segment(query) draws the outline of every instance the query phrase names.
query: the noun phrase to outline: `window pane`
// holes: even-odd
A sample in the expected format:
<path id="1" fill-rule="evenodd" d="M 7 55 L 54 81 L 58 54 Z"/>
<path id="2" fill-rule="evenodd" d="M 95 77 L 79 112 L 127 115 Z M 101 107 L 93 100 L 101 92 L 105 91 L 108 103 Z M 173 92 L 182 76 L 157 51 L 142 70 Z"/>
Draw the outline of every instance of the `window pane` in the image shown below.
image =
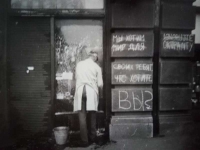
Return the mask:
<path id="1" fill-rule="evenodd" d="M 57 90 L 57 94 L 56 92 L 57 99 L 68 99 L 72 94 L 72 88 L 74 88 L 75 84 L 74 76 L 75 74 L 75 70 L 76 64 L 80 61 L 85 59 L 88 58 L 88 54 L 91 50 L 99 52 L 98 53 L 99 59 L 98 64 L 102 67 L 103 58 L 102 37 L 103 32 L 102 29 L 102 22 L 97 20 L 58 20 L 57 22 L 56 20 L 55 39 L 56 62 L 56 70 Z"/>
<path id="2" fill-rule="evenodd" d="M 11 6 L 12 8 L 21 9 L 56 9 L 103 9 L 104 7 L 104 0 L 11 0 Z"/>

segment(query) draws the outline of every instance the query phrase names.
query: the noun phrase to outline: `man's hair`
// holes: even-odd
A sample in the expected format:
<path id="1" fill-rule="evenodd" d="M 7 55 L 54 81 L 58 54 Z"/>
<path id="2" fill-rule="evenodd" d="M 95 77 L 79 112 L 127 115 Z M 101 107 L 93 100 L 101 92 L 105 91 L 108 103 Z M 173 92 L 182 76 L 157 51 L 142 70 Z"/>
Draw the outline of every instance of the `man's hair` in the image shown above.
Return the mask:
<path id="1" fill-rule="evenodd" d="M 98 61 L 98 52 L 91 50 L 89 53 L 89 55 L 90 57 L 95 55 L 96 53 L 97 60 L 95 61 Z"/>

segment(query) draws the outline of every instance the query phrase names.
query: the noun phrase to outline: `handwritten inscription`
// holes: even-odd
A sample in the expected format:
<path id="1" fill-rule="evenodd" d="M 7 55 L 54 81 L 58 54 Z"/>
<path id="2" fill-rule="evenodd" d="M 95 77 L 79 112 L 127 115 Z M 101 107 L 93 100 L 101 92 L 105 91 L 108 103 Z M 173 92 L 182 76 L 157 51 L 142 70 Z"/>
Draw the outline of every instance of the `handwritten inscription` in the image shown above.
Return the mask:
<path id="1" fill-rule="evenodd" d="M 153 64 L 149 62 L 143 63 L 137 62 L 133 63 L 135 62 L 127 63 L 129 62 L 124 62 L 118 63 L 116 62 L 112 64 L 112 82 L 115 84 L 135 84 L 139 83 L 144 84 L 152 83 L 153 81 L 152 82 L 153 76 L 152 78 L 153 68 Z"/>
<path id="2" fill-rule="evenodd" d="M 143 64 L 145 63 L 137 64 L 131 64 L 123 63 L 119 63 L 117 64 L 113 64 L 113 68 L 117 70 L 130 70 L 128 71 L 135 70 L 140 70 L 149 71 L 153 71 L 152 68 L 153 70 L 152 66 L 153 68 L 153 64 Z"/>
<path id="3" fill-rule="evenodd" d="M 175 34 L 165 33 L 162 35 L 164 35 L 163 39 L 165 40 L 169 40 L 184 41 L 188 41 L 193 42 L 193 36 L 189 34 Z"/>
<path id="4" fill-rule="evenodd" d="M 183 34 L 167 33 L 163 33 L 162 38 L 163 39 L 162 42 L 162 46 L 163 50 L 174 51 L 184 51 L 191 52 L 193 46 L 194 40 L 194 36 L 190 34 Z"/>
<path id="5" fill-rule="evenodd" d="M 112 45 L 111 50 L 112 52 L 112 56 L 143 56 L 148 55 L 146 56 L 151 56 L 152 51 L 153 47 L 152 42 L 153 44 L 153 33 L 143 31 L 143 32 L 140 33 L 136 32 L 126 32 L 114 33 L 112 36 Z"/>
<path id="6" fill-rule="evenodd" d="M 144 34 L 142 35 L 132 34 L 130 35 L 113 35 L 113 42 L 118 43 L 125 42 L 123 41 L 135 42 L 133 41 L 141 42 L 145 42 L 145 35 Z"/>
<path id="7" fill-rule="evenodd" d="M 112 47 L 112 53 L 117 52 L 121 52 L 125 50 L 130 51 L 144 51 L 146 47 L 144 43 L 135 43 L 137 44 L 132 43 L 130 44 L 113 44 Z"/>
<path id="8" fill-rule="evenodd" d="M 130 89 L 113 89 L 112 92 L 112 110 L 115 111 L 151 111 L 152 109 L 152 103 L 153 97 L 152 90 L 150 89 L 134 89 L 136 90 Z"/>
<path id="9" fill-rule="evenodd" d="M 148 74 L 133 74 L 129 76 L 125 75 L 115 75 L 114 77 L 116 81 L 116 82 L 121 83 L 127 83 L 129 81 L 131 83 L 148 82 L 146 83 L 151 82 L 152 82 L 152 76 Z"/>
<path id="10" fill-rule="evenodd" d="M 144 51 L 146 49 L 145 42 L 145 35 L 140 35 L 133 34 L 129 35 L 113 35 L 113 40 L 112 38 L 113 43 L 112 48 L 112 52 L 119 51 L 125 51 L 123 50 L 132 51 Z"/>

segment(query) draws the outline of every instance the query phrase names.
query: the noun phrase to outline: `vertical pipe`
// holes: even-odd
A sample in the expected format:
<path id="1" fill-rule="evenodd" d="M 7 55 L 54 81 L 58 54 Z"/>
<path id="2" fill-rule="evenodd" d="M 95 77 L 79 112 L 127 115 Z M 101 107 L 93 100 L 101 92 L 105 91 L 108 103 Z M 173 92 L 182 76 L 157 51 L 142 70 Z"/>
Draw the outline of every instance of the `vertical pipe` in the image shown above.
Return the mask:
<path id="1" fill-rule="evenodd" d="M 7 71 L 7 49 L 8 49 L 7 47 L 8 43 L 7 42 L 8 38 L 7 33 L 8 35 L 8 10 L 10 10 L 11 4 L 11 2 L 6 0 L 4 0 L 5 7 L 4 11 L 5 13 L 4 22 L 5 20 L 4 29 L 5 29 L 4 34 L 4 58 L 3 62 L 4 70 L 3 68 L 4 72 L 4 78 L 3 82 L 5 83 L 3 83 L 5 86 L 4 90 L 5 92 L 5 108 L 6 116 L 5 120 L 6 118 L 6 123 L 8 127 L 8 132 L 10 136 L 10 123 L 9 125 L 10 120 L 9 113 L 10 115 L 9 110 L 9 108 L 8 103 L 9 105 L 8 99 L 9 101 L 8 96 L 8 81 L 7 74 L 8 76 Z"/>
<path id="2" fill-rule="evenodd" d="M 153 94 L 154 98 L 153 103 L 153 132 L 154 130 L 153 135 L 154 137 L 159 135 L 159 51 L 160 33 L 160 8 L 161 6 L 160 1 L 162 0 L 155 0 L 155 11 L 154 34 L 154 47 L 153 66 Z"/>
<path id="3" fill-rule="evenodd" d="M 109 126 L 111 114 L 111 60 L 110 56 L 111 46 L 111 27 L 111 0 L 105 0 L 105 15 L 106 13 L 105 20 L 105 25 L 106 23 L 105 29 L 106 27 L 105 32 L 106 32 L 105 37 L 106 38 L 105 41 L 106 48 L 105 53 L 105 62 L 106 60 L 105 67 L 105 81 L 104 92 L 106 103 L 105 107 L 106 119 L 106 128 L 107 138 L 109 138 Z"/>
<path id="4" fill-rule="evenodd" d="M 54 112 L 55 108 L 54 110 L 55 105 L 54 107 L 55 101 L 54 103 L 55 99 L 55 57 L 54 42 L 54 17 L 51 17 L 50 20 L 50 26 L 51 30 L 50 28 L 51 44 L 51 109 L 52 107 L 51 111 L 52 109 L 51 118 L 52 125 L 54 128 Z"/>

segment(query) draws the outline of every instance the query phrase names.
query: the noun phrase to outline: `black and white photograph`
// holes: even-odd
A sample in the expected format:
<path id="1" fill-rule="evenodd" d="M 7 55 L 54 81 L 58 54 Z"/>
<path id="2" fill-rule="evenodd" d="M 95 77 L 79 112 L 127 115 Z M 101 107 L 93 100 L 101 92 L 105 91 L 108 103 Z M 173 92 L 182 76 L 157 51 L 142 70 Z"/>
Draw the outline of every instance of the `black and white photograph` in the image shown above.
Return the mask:
<path id="1" fill-rule="evenodd" d="M 200 150 L 200 0 L 0 0 L 0 150 Z"/>

